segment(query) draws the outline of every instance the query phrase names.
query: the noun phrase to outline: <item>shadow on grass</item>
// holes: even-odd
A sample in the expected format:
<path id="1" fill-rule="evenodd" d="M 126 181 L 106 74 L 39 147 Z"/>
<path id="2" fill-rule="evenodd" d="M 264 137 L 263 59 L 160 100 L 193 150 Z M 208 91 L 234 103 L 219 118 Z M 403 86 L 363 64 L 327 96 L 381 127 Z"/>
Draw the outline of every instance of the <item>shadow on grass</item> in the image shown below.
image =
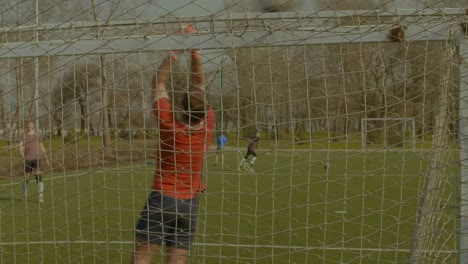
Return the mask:
<path id="1" fill-rule="evenodd" d="M 0 201 L 12 201 L 10 200 L 17 201 L 21 201 L 23 200 L 22 197 L 17 196 L 11 197 L 13 196 L 0 196 Z"/>

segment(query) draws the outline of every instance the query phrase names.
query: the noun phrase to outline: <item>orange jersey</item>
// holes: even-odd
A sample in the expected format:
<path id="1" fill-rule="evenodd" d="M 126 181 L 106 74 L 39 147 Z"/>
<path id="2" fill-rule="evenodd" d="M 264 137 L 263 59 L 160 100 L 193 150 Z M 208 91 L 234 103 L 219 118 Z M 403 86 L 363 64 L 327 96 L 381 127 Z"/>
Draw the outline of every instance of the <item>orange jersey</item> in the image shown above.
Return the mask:
<path id="1" fill-rule="evenodd" d="M 181 199 L 190 199 L 196 196 L 202 188 L 201 177 L 204 157 L 211 143 L 212 137 L 212 133 L 215 123 L 215 117 L 211 107 L 208 108 L 207 117 L 195 128 L 177 121 L 168 98 L 162 97 L 155 101 L 153 105 L 153 111 L 159 126 L 159 138 L 157 166 L 154 179 L 153 189 L 163 191 L 164 195 L 172 196 Z"/>

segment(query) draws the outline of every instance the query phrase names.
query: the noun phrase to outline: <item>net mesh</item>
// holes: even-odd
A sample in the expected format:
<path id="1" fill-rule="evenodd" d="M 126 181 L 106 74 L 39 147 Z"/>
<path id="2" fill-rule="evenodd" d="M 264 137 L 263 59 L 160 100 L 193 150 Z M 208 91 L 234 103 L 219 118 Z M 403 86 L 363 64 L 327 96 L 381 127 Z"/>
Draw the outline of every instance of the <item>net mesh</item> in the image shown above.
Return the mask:
<path id="1" fill-rule="evenodd" d="M 133 252 L 135 225 L 152 185 L 158 150 L 159 132 L 151 111 L 151 83 L 154 72 L 171 50 L 182 50 L 167 84 L 171 100 L 175 102 L 190 86 L 190 49 L 201 49 L 208 97 L 216 116 L 215 134 L 225 133 L 228 142 L 223 152 L 217 152 L 215 138 L 206 156 L 203 175 L 208 187 L 200 196 L 197 235 L 190 250 L 189 261 L 196 263 L 463 263 L 466 246 L 464 239 L 463 161 L 458 150 L 464 151 L 460 120 L 468 116 L 460 104 L 464 87 L 464 41 L 466 14 L 461 1 L 403 3 L 399 1 L 200 1 L 77 1 L 49 0 L 39 5 L 38 1 L 8 1 L 0 7 L 0 238 L 1 262 L 10 263 L 120 263 L 130 261 Z M 31 120 L 42 135 L 50 166 L 43 168 L 44 202 L 39 202 L 41 192 L 34 176 L 29 179 L 28 196 L 24 197 L 24 160 L 20 157 L 19 142 L 25 120 Z M 256 160 L 242 163 L 250 139 L 260 131 L 260 141 Z M 187 24 L 193 25 L 197 33 L 187 35 L 178 31 Z M 162 261 L 165 256 L 157 254 L 153 260 Z"/>

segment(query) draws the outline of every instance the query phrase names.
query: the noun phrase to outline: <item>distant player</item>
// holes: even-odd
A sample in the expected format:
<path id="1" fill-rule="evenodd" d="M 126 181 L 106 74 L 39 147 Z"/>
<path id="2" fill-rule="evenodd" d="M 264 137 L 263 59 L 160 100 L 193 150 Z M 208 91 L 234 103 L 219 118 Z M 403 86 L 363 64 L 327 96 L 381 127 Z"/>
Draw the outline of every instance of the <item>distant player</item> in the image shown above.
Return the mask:
<path id="1" fill-rule="evenodd" d="M 249 139 L 249 143 L 247 147 L 247 151 L 245 155 L 241 160 L 240 162 L 240 166 L 243 166 L 246 161 L 247 163 L 247 161 L 251 155 L 253 156 L 251 160 L 250 159 L 250 163 L 252 166 L 255 162 L 257 158 L 256 150 L 258 146 L 260 139 L 260 132 L 257 132 L 255 136 Z"/>
<path id="2" fill-rule="evenodd" d="M 19 151 L 20 155 L 24 160 L 24 166 L 25 176 L 23 184 L 23 197 L 26 199 L 28 195 L 28 186 L 29 180 L 31 175 L 35 175 L 35 178 L 38 185 L 39 197 L 39 201 L 40 203 L 44 202 L 43 194 L 44 190 L 44 184 L 42 180 L 41 161 L 44 160 L 46 166 L 49 166 L 49 162 L 43 142 L 42 135 L 34 129 L 34 124 L 32 121 L 29 120 L 25 122 L 25 127 L 26 131 L 20 133 L 19 138 Z"/>
<path id="3" fill-rule="evenodd" d="M 224 133 L 225 132 L 219 132 L 218 136 L 217 137 L 217 147 L 215 159 L 214 166 L 217 166 L 219 158 L 220 155 L 221 157 L 221 164 L 223 167 L 224 163 L 224 148 L 227 143 L 227 138 Z"/>

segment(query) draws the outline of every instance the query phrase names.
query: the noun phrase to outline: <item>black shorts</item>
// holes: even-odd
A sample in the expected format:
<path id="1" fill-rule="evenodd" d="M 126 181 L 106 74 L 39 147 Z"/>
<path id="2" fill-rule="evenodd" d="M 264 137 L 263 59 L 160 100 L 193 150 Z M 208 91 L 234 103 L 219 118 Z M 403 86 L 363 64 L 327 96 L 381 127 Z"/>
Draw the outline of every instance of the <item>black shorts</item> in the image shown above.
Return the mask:
<path id="1" fill-rule="evenodd" d="M 136 238 L 141 241 L 147 241 L 153 244 L 161 245 L 164 243 L 169 247 L 189 250 L 191 244 L 196 234 L 197 222 L 199 207 L 199 200 L 198 196 L 192 199 L 185 200 L 179 199 L 169 196 L 165 196 L 159 191 L 152 191 L 149 196 L 142 211 L 138 222 L 136 226 Z"/>
<path id="2" fill-rule="evenodd" d="M 36 160 L 26 160 L 25 163 L 25 171 L 26 173 L 30 173 L 34 171 L 37 171 L 40 167 L 40 160 L 38 159 L 34 159 Z"/>
<path id="3" fill-rule="evenodd" d="M 249 155 L 253 155 L 255 158 L 257 156 L 255 150 L 247 149 L 247 152 L 245 156 L 248 157 Z"/>

